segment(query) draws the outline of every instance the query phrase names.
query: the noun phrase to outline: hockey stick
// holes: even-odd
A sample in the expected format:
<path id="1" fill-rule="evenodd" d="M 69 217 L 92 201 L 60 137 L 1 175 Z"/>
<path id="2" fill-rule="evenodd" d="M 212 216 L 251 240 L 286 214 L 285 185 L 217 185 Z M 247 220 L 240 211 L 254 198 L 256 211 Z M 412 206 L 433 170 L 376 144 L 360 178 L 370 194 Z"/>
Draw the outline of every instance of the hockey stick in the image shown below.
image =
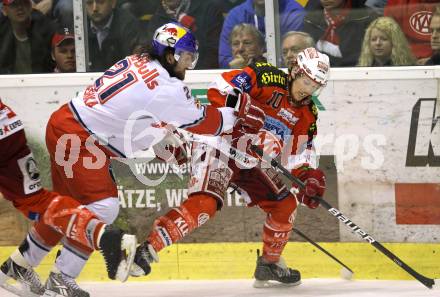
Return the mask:
<path id="1" fill-rule="evenodd" d="M 348 227 L 355 233 L 368 242 L 390 259 L 396 264 L 420 282 L 428 288 L 431 289 L 435 286 L 435 280 L 422 275 L 409 266 L 366 232 L 364 231 L 351 220 L 337 209 L 333 207 L 325 200 L 320 197 L 316 196 L 312 198 L 317 200 L 324 208 Z M 264 155 L 262 149 L 254 145 L 251 145 L 251 149 L 261 157 L 264 161 L 268 162 L 271 166 L 280 171 L 284 176 L 303 189 L 305 186 L 303 182 L 292 174 L 275 160 Z"/>
<path id="2" fill-rule="evenodd" d="M 295 228 L 292 229 L 292 230 L 311 244 L 338 263 L 343 267 L 341 270 L 341 274 L 342 278 L 349 280 L 352 279 L 354 272 L 347 266 L 334 256 L 331 254 L 317 243 L 315 242 L 304 234 L 299 230 Z"/>
<path id="3" fill-rule="evenodd" d="M 292 230 L 311 244 L 338 263 L 343 267 L 341 270 L 341 277 L 345 279 L 352 279 L 354 272 L 347 266 L 335 257 L 322 247 L 296 228 L 293 228 Z M 229 143 L 224 143 L 219 147 L 217 146 L 215 147 L 230 158 L 235 160 L 242 165 L 244 160 L 249 160 L 253 157 L 247 155 L 246 153 L 243 153 L 230 145 Z M 203 140 L 207 141 L 208 137 L 201 140 L 197 138 L 197 136 L 192 135 L 189 141 L 205 143 Z M 184 141 L 188 141 L 188 139 L 185 139 L 184 136 L 186 132 L 181 132 L 176 135 L 179 136 L 179 140 Z M 237 186 L 231 185 L 233 189 L 232 193 L 236 191 L 241 194 Z M 175 135 L 177 133 L 172 133 Z M 251 161 L 247 163 L 252 163 Z M 245 164 L 248 166 L 250 164 Z"/>

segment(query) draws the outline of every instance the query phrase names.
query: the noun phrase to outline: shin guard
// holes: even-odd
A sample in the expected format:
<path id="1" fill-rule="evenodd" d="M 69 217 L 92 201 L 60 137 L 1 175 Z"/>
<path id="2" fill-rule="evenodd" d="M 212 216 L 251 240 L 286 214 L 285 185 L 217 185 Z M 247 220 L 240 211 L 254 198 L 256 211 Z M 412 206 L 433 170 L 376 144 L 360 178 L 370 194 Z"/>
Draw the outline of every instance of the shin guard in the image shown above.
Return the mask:
<path id="1" fill-rule="evenodd" d="M 94 249 L 99 249 L 98 240 L 100 232 L 105 225 L 97 217 L 97 216 L 77 201 L 67 196 L 56 196 L 50 204 L 43 216 L 43 223 L 49 225 L 59 232 L 65 235 L 69 239 L 84 246 Z"/>
<path id="2" fill-rule="evenodd" d="M 174 208 L 164 215 L 155 220 L 154 229 L 149 235 L 147 239 L 157 252 L 170 245 L 178 241 L 195 229 L 207 222 L 210 218 L 214 216 L 217 209 L 217 200 L 209 195 L 203 194 L 191 194 L 188 198 L 180 207 Z"/>

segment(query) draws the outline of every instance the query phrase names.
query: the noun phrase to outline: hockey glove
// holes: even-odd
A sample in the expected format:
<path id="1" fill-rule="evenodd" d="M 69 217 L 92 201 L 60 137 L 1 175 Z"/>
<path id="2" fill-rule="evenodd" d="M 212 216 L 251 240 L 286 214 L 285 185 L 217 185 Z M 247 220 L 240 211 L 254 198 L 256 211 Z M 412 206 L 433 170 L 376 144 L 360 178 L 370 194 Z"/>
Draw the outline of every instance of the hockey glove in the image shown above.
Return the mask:
<path id="1" fill-rule="evenodd" d="M 184 136 L 170 125 L 166 126 L 169 130 L 168 135 L 160 142 L 154 145 L 153 148 L 156 157 L 166 162 L 180 165 L 184 164 L 188 162 L 188 156 L 190 149 L 188 144 L 185 140 Z"/>
<path id="2" fill-rule="evenodd" d="M 180 165 L 187 163 L 189 159 L 188 158 L 188 147 L 186 143 L 184 143 L 180 146 L 176 147 L 170 144 L 166 144 L 161 146 L 157 145 L 153 146 L 154 151 L 156 155 L 156 157 L 167 163 L 170 163 Z"/>
<path id="3" fill-rule="evenodd" d="M 234 108 L 235 112 L 234 113 L 237 117 L 234 129 L 239 129 L 242 133 L 256 134 L 264 125 L 265 118 L 265 114 L 263 110 L 257 106 L 252 103 L 252 99 L 249 94 L 241 91 L 240 89 L 234 88 L 234 93 L 227 96 L 226 101 L 226 106 Z"/>
<path id="4" fill-rule="evenodd" d="M 319 202 L 311 198 L 317 196 L 322 197 L 324 194 L 326 186 L 325 176 L 323 172 L 319 169 L 308 168 L 301 171 L 298 176 L 299 179 L 304 182 L 305 186 L 303 189 L 299 189 L 298 193 L 296 196 L 299 202 L 308 206 L 309 208 L 314 209 L 319 206 Z"/>

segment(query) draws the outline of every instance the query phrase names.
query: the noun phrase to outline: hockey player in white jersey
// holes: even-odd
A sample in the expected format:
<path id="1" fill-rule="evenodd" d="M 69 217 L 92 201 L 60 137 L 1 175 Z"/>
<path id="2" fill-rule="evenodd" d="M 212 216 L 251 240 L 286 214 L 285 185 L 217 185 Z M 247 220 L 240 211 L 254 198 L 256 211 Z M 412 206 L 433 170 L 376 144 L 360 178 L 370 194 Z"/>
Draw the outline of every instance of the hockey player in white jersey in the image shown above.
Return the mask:
<path id="1" fill-rule="evenodd" d="M 74 244 L 101 251 L 104 257 L 109 278 L 113 279 L 126 280 L 136 249 L 136 239 L 134 235 L 126 235 L 118 228 L 108 225 L 92 212 L 97 205 L 89 204 L 86 208 L 71 197 L 63 196 L 42 187 L 38 166 L 28 145 L 23 123 L 13 110 L 4 104 L 0 97 L 0 194 L 27 218 L 35 223 L 30 229 L 26 237 L 20 245 L 0 267 L 0 287 L 20 296 L 31 297 L 43 295 L 46 291 L 38 275 L 34 270 L 40 264 L 42 260 L 58 243 L 59 236 L 64 236 L 70 240 L 69 245 Z M 67 296 L 86 297 L 90 295 L 86 292 L 81 291 L 73 279 L 61 271 L 52 271 L 50 277 L 52 287 L 53 280 L 64 285 L 58 286 L 56 290 L 62 290 Z M 56 291 L 52 288 L 52 293 L 45 296 L 56 296 Z M 9 283 L 14 280 L 20 285 L 14 286 Z"/>
<path id="2" fill-rule="evenodd" d="M 239 102 L 233 107 L 215 108 L 211 106 L 201 106 L 196 103 L 189 89 L 182 81 L 187 70 L 195 67 L 198 57 L 197 41 L 189 30 L 175 23 L 170 23 L 162 26 L 156 30 L 151 44 L 141 49 L 139 53 L 125 58 L 114 65 L 76 97 L 53 113 L 47 125 L 46 142 L 52 165 L 51 171 L 54 190 L 61 194 L 73 197 L 83 204 L 100 204 L 101 208 L 94 211 L 98 215 L 106 214 L 111 223 L 116 217 L 119 210 L 119 203 L 116 186 L 109 171 L 110 157 L 130 158 L 135 157 L 168 135 L 168 130 L 160 127 L 166 126 L 179 127 L 198 134 L 217 135 L 237 125 L 257 131 L 262 127 L 264 120 L 264 112 L 246 99 Z M 93 250 L 72 245 L 62 250 L 56 264 L 57 268 L 72 277 L 77 277 Z"/>

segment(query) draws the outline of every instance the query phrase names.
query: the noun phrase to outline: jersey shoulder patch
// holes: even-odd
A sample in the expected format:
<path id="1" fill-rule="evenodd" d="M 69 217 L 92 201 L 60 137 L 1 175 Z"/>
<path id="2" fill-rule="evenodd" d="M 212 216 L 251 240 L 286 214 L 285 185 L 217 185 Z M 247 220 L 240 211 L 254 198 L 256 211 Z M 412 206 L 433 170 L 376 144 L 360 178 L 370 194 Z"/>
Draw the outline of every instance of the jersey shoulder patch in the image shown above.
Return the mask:
<path id="1" fill-rule="evenodd" d="M 20 170 L 23 176 L 23 190 L 26 195 L 34 193 L 42 189 L 41 181 L 40 176 L 40 172 L 32 153 L 31 153 L 17 160 Z"/>
<path id="2" fill-rule="evenodd" d="M 288 77 L 286 73 L 269 63 L 263 62 L 256 62 L 249 65 L 250 68 L 254 71 L 256 76 L 256 80 L 258 87 L 271 86 L 279 87 L 283 89 L 287 88 L 288 81 Z"/>
<path id="3" fill-rule="evenodd" d="M 249 93 L 252 87 L 252 79 L 250 75 L 247 72 L 243 71 L 232 77 L 231 82 L 234 86 L 245 91 L 245 92 Z"/>

